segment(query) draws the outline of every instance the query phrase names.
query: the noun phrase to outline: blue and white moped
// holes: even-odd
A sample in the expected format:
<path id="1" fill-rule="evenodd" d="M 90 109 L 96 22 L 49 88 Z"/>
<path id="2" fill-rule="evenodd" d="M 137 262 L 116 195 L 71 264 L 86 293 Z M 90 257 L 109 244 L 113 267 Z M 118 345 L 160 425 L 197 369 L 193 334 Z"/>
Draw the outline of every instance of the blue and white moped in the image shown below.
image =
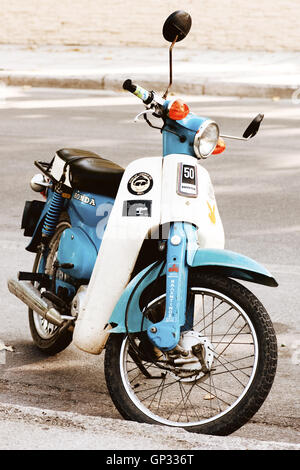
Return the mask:
<path id="1" fill-rule="evenodd" d="M 105 348 L 105 376 L 109 392 L 116 407 L 125 419 L 184 428 L 189 431 L 220 435 L 230 434 L 243 425 L 257 412 L 269 393 L 275 375 L 277 359 L 277 343 L 271 320 L 259 300 L 242 284 L 233 279 L 258 283 L 268 286 L 277 286 L 275 279 L 263 266 L 245 256 L 224 249 L 224 233 L 209 174 L 199 163 L 209 156 L 225 150 L 224 138 L 239 138 L 232 136 L 221 136 L 216 121 L 193 114 L 182 100 L 167 98 L 172 81 L 172 51 L 174 44 L 186 36 L 191 26 L 190 14 L 178 10 L 169 16 L 163 27 L 164 38 L 170 42 L 170 82 L 164 97 L 125 80 L 123 87 L 142 100 L 146 108 L 137 118 L 143 118 L 150 126 L 161 129 L 164 154 L 160 157 L 144 157 L 131 162 L 126 169 L 89 151 L 68 148 L 57 151 L 50 163 L 34 162 L 42 173 L 34 176 L 30 184 L 34 190 L 45 195 L 46 201 L 26 201 L 22 222 L 23 234 L 32 238 L 26 250 L 36 254 L 32 272 L 19 272 L 18 279 L 8 280 L 8 289 L 29 307 L 29 322 L 33 341 L 40 350 L 49 355 L 59 353 L 72 342 L 80 349 L 92 354 L 99 354 Z M 258 114 L 240 139 L 247 140 L 256 134 L 263 116 Z M 162 127 L 153 125 L 149 115 L 162 121 Z"/>

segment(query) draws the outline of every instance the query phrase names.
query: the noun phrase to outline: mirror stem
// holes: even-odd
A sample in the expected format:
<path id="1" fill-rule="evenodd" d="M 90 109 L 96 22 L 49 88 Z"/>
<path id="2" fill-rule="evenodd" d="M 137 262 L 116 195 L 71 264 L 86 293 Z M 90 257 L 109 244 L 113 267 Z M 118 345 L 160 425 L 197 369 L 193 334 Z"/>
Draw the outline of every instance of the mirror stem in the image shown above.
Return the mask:
<path id="1" fill-rule="evenodd" d="M 169 84 L 167 89 L 164 95 L 163 94 L 163 99 L 166 99 L 170 88 L 171 88 L 172 82 L 172 50 L 178 38 L 178 35 L 177 35 L 171 45 L 169 49 Z"/>
<path id="2" fill-rule="evenodd" d="M 237 140 L 246 141 L 250 139 L 248 138 L 240 137 L 228 135 L 221 135 L 220 133 L 220 137 L 225 138 Z"/>

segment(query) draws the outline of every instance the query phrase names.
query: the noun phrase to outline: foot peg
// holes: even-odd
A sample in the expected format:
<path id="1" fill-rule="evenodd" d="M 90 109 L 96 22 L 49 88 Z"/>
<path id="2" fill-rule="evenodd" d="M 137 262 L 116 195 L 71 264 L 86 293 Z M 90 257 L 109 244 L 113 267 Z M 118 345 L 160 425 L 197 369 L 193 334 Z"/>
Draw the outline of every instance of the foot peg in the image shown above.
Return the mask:
<path id="1" fill-rule="evenodd" d="M 25 281 L 38 282 L 44 287 L 48 287 L 50 284 L 50 279 L 48 274 L 42 273 L 24 272 L 20 271 L 19 273 L 18 271 L 18 280 L 21 281 Z"/>

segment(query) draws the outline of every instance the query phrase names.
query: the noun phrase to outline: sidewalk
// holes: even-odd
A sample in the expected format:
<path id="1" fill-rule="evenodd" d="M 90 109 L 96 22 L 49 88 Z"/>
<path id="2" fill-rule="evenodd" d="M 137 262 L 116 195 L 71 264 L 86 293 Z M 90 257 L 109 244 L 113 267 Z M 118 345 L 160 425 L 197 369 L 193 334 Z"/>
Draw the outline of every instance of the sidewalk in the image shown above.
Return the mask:
<path id="1" fill-rule="evenodd" d="M 0 403 L 0 450 L 97 450 L 114 451 L 118 450 L 137 451 L 150 450 L 159 450 L 167 452 L 171 450 L 184 451 L 197 456 L 197 451 L 202 450 L 300 450 L 300 445 L 283 442 L 277 442 L 242 438 L 230 436 L 223 436 L 202 435 L 191 433 L 179 428 L 170 428 L 156 425 L 144 424 L 117 419 L 101 418 L 103 417 L 81 415 L 70 412 L 54 411 L 8 404 Z"/>
<path id="2" fill-rule="evenodd" d="M 168 83 L 168 48 L 160 48 L 85 46 L 49 46 L 35 47 L 0 45 L 0 82 L 14 86 L 24 86 L 78 88 L 100 89 L 120 91 L 124 80 L 129 78 L 146 88 L 164 92 Z M 223 52 L 207 50 L 199 51 L 174 47 L 173 54 L 173 82 L 172 91 L 177 93 L 248 97 L 291 99 L 292 95 L 300 98 L 300 65 L 300 52 L 281 52 L 275 53 L 253 52 Z"/>

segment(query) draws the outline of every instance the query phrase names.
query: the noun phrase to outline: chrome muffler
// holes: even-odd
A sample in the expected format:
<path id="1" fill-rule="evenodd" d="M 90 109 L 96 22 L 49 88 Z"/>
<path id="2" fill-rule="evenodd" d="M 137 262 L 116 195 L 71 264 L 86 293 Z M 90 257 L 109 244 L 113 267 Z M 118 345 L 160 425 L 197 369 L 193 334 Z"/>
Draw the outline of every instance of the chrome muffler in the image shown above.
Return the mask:
<path id="1" fill-rule="evenodd" d="M 40 291 L 29 282 L 24 281 L 20 281 L 13 279 L 8 279 L 8 290 L 23 302 L 31 309 L 36 312 L 48 321 L 56 326 L 62 326 L 65 320 L 57 310 L 46 301 L 46 299 L 42 298 Z"/>

